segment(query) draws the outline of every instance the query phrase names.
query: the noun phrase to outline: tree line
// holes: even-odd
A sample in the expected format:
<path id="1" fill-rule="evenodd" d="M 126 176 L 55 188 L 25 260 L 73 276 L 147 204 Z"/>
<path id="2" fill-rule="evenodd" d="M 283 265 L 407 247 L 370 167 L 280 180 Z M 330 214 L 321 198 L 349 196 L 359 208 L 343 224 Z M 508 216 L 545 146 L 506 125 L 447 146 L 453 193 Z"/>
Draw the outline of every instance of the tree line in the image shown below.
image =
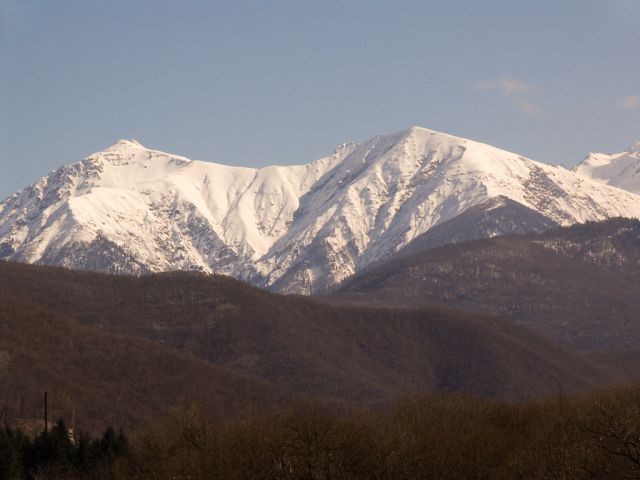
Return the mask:
<path id="1" fill-rule="evenodd" d="M 0 430 L 0 480 L 36 479 L 120 478 L 120 471 L 126 471 L 131 459 L 128 439 L 122 431 L 117 432 L 111 427 L 107 428 L 101 437 L 95 438 L 84 432 L 76 436 L 67 426 L 63 420 L 59 419 L 50 431 L 44 431 L 32 438 L 18 429 L 7 426 Z"/>
<path id="2" fill-rule="evenodd" d="M 248 414 L 226 422 L 213 422 L 198 408 L 182 406 L 152 428 L 129 437 L 109 427 L 101 437 L 92 438 L 85 434 L 73 440 L 62 420 L 53 429 L 32 439 L 7 426 L 0 434 L 0 479 L 269 479 L 292 480 L 373 479 L 550 479 L 606 479 L 640 478 L 640 386 L 605 394 L 569 398 L 560 396 L 535 403 L 509 404 L 469 397 L 432 395 L 399 400 L 392 408 L 382 411 L 364 410 L 336 413 L 314 404 L 300 405 L 266 414 Z"/>

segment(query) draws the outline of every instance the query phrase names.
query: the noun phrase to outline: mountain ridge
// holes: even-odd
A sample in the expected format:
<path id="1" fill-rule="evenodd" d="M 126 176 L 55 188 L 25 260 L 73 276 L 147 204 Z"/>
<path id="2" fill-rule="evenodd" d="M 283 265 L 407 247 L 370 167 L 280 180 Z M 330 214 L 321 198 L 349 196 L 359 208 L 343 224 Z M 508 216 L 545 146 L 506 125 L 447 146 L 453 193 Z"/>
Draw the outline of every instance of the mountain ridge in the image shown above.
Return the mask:
<path id="1" fill-rule="evenodd" d="M 0 257 L 18 261 L 101 271 L 138 274 L 179 269 L 220 273 L 282 292 L 309 294 L 329 289 L 368 265 L 388 257 L 432 228 L 494 198 L 504 197 L 561 225 L 625 215 L 640 218 L 640 196 L 560 168 L 551 166 L 481 143 L 415 126 L 389 135 L 379 135 L 360 144 L 341 144 L 331 155 L 304 165 L 272 166 L 256 169 L 209 163 L 149 149 L 134 140 L 123 140 L 79 162 L 61 167 L 0 203 Z M 491 226 L 494 234 L 512 233 L 513 224 Z"/>

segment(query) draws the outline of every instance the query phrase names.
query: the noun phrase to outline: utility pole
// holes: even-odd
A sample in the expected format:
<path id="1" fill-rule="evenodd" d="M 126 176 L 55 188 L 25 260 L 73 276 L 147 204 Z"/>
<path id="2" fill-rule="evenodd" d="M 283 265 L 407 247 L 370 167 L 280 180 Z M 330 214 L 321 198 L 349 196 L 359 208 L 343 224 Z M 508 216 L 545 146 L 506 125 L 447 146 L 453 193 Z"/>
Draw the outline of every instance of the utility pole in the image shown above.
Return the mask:
<path id="1" fill-rule="evenodd" d="M 45 390 L 44 395 L 44 432 L 46 436 L 48 433 L 48 412 L 47 407 L 48 409 L 47 400 L 47 393 Z"/>

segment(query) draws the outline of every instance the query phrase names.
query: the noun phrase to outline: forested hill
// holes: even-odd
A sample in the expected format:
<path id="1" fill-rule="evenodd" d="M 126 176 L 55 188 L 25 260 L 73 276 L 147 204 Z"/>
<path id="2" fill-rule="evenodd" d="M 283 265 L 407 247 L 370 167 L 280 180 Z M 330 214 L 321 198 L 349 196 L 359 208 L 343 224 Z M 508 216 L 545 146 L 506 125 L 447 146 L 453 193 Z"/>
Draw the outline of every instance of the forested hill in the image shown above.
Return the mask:
<path id="1" fill-rule="evenodd" d="M 590 222 L 557 229 L 539 234 L 504 236 L 439 247 L 400 251 L 395 257 L 353 277 L 337 291 L 335 298 L 345 301 L 416 307 L 435 303 L 508 317 L 548 337 L 582 350 L 604 352 L 637 351 L 640 341 L 640 220 L 617 218 L 601 222 Z"/>
<path id="2" fill-rule="evenodd" d="M 213 415 L 224 419 L 246 409 L 261 409 L 305 398 L 333 405 L 383 405 L 400 394 L 429 391 L 467 391 L 493 398 L 518 399 L 537 397 L 557 391 L 582 391 L 621 380 L 616 374 L 507 320 L 445 308 L 427 307 L 415 310 L 330 305 L 307 297 L 275 295 L 226 277 L 176 273 L 137 277 L 114 276 L 0 262 L 0 335 L 2 402 L 11 417 L 39 417 L 42 391 L 50 391 L 52 416 L 61 415 L 88 426 L 115 425 L 144 426 L 183 399 L 199 401 Z"/>

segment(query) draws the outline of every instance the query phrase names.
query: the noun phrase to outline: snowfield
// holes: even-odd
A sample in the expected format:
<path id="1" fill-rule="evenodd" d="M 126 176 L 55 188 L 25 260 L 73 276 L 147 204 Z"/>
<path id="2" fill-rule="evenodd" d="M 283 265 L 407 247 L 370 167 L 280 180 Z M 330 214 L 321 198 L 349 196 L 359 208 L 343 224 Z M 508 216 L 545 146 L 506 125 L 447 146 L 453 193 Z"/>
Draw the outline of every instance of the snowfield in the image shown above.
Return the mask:
<path id="1" fill-rule="evenodd" d="M 0 203 L 0 257 L 19 261 L 119 273 L 141 273 L 185 269 L 225 274 L 259 285 L 285 292 L 310 293 L 331 287 L 374 261 L 384 259 L 431 228 L 497 196 L 507 198 L 533 210 L 562 225 L 617 216 L 640 217 L 640 148 L 616 155 L 593 154 L 573 171 L 535 161 L 488 145 L 417 127 L 393 134 L 377 136 L 364 143 L 341 145 L 329 156 L 305 165 L 243 168 L 193 160 L 146 148 L 137 142 L 124 140 L 79 162 L 63 166 Z"/>

